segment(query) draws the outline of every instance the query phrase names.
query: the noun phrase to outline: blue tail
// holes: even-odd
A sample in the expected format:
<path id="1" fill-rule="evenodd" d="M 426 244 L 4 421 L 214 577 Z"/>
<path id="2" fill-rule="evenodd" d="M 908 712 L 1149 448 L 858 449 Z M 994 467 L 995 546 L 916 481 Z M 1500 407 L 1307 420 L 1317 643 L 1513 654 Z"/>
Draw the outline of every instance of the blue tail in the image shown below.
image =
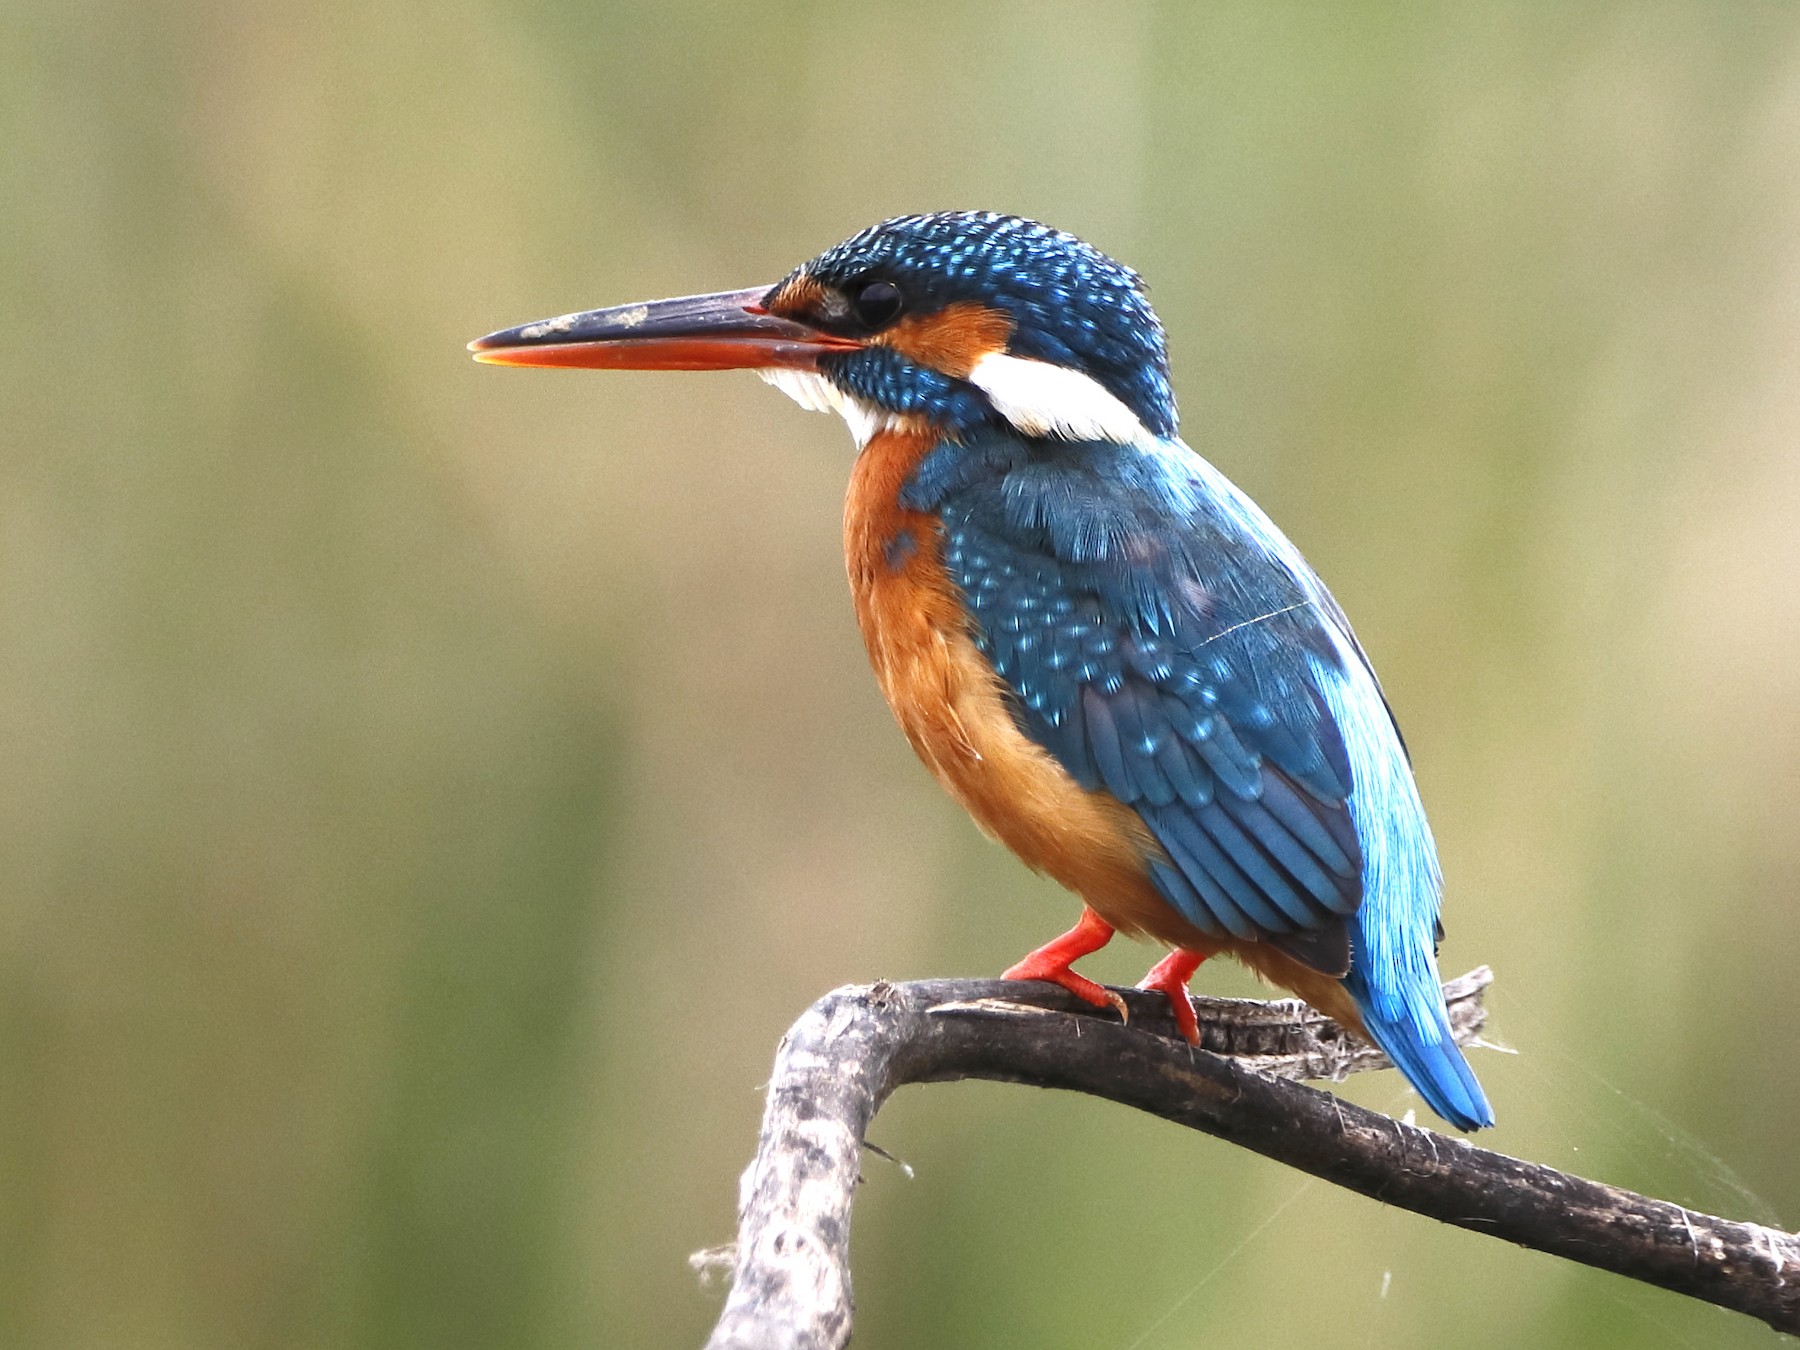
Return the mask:
<path id="1" fill-rule="evenodd" d="M 1452 1037 L 1444 1002 L 1435 982 L 1436 970 L 1430 971 L 1431 989 L 1408 990 L 1414 998 L 1378 1000 L 1372 997 L 1359 960 L 1344 982 L 1356 1003 L 1371 1036 L 1437 1114 L 1460 1129 L 1471 1130 L 1494 1125 L 1494 1115 L 1485 1094 Z"/>
<path id="2" fill-rule="evenodd" d="M 1363 902 L 1350 918 L 1352 964 L 1344 982 L 1371 1036 L 1437 1114 L 1460 1129 L 1471 1130 L 1494 1124 L 1492 1109 L 1452 1037 L 1435 961 L 1442 882 L 1435 848 L 1402 742 L 1367 661 L 1345 628 L 1340 667 L 1314 663 L 1318 687 L 1340 734 L 1355 786 L 1348 803 L 1363 853 Z"/>

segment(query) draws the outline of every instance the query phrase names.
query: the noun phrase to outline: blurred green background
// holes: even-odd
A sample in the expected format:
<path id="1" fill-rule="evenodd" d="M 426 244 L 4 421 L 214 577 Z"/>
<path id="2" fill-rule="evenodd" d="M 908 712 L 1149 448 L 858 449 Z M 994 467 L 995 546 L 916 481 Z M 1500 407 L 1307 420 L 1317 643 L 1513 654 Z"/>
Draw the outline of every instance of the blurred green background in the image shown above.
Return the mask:
<path id="1" fill-rule="evenodd" d="M 1476 1058 L 1502 1119 L 1493 1146 L 1735 1216 L 1800 1223 L 1800 910 L 1800 11 L 1790 3 L 1428 6 L 964 4 L 5 0 L 0 6 L 0 1345 L 30 1349 L 697 1346 L 719 1303 L 684 1258 L 728 1238 L 774 1042 L 805 1003 L 839 982 L 996 971 L 1066 924 L 1074 902 L 981 839 L 913 761 L 867 675 L 838 555 L 848 436 L 744 376 L 579 375 L 478 368 L 461 344 L 488 329 L 577 307 L 762 282 L 880 216 L 950 206 L 1017 210 L 1074 230 L 1141 269 L 1169 327 L 1186 434 L 1290 530 L 1355 617 L 1407 730 L 1449 875 L 1447 971 L 1493 963 L 1496 1052 Z M 855 1227 L 859 1347 L 1739 1347 L 1774 1340 L 1759 1324 L 1397 1213 L 1114 1106 L 968 1084 L 902 1094 L 874 1132 L 917 1176 L 872 1159 Z M 1416 1103 L 1391 1073 L 1345 1089 L 1384 1111 Z M 1087 968 L 1129 981 L 1153 955 L 1119 943 Z M 1209 968 L 1202 988 L 1247 993 L 1243 976 Z"/>

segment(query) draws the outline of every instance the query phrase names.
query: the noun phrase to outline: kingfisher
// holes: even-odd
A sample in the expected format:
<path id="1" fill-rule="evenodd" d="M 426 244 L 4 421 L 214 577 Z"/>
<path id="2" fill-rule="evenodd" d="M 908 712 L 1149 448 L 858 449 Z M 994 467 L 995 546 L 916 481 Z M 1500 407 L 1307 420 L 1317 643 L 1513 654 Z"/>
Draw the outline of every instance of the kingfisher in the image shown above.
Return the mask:
<path id="1" fill-rule="evenodd" d="M 1075 926 L 1003 972 L 1006 979 L 1046 981 L 1124 1015 L 1123 999 L 1072 968 L 1121 931 L 1168 947 L 1139 987 L 1166 993 L 1182 1036 L 1200 1043 L 1188 982 L 1205 959 L 1224 952 L 1381 1048 L 1440 1117 L 1465 1131 L 1493 1124 L 1491 1105 L 1453 1040 L 1436 964 L 1442 874 L 1405 745 L 1369 659 L 1321 578 L 1253 500 L 1179 438 L 1164 332 L 1137 273 L 1070 234 L 1016 215 L 958 211 L 898 216 L 861 231 L 767 286 L 576 312 L 496 332 L 469 344 L 478 360 L 499 365 L 682 370 L 753 369 L 808 409 L 841 413 L 858 447 L 845 503 L 844 542 L 856 616 L 882 693 L 919 758 L 984 831 L 1083 901 Z"/>

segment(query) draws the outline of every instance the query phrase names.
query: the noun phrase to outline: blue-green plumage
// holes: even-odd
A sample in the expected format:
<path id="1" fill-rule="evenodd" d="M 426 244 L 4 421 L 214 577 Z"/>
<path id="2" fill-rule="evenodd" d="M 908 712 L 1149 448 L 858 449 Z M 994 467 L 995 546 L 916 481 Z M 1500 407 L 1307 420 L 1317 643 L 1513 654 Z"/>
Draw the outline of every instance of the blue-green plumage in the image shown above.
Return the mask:
<path id="1" fill-rule="evenodd" d="M 882 615 L 912 646 L 883 633 L 870 650 L 935 653 L 934 675 L 904 685 L 913 727 L 954 728 L 960 715 L 950 653 L 974 647 L 966 663 L 1011 756 L 1042 776 L 1007 800 L 1040 857 L 1046 777 L 1062 817 L 1087 813 L 1086 858 L 1128 840 L 1104 882 L 1155 917 L 1181 916 L 1165 933 L 1121 910 L 1122 922 L 1176 941 L 1266 955 L 1347 1017 L 1346 992 L 1367 1030 L 1443 1117 L 1466 1128 L 1492 1123 L 1490 1107 L 1450 1035 L 1435 963 L 1441 881 L 1433 842 L 1395 722 L 1345 616 L 1297 550 L 1246 496 L 1179 440 L 1163 332 L 1135 273 L 1070 235 L 1033 221 L 993 213 L 947 212 L 890 219 L 827 250 L 774 287 L 586 312 L 498 333 L 476 344 L 484 358 L 508 363 L 761 369 L 806 406 L 843 412 L 870 462 L 882 437 L 909 456 L 859 518 L 884 521 L 862 570 L 912 574 L 916 563 L 943 570 L 905 594 L 934 600 L 931 617 Z M 1093 917 L 1013 969 L 1105 1000 L 1068 965 L 1110 935 L 1101 888 L 1068 882 L 1089 901 Z M 1003 771 L 959 781 L 962 801 L 1002 797 Z M 1167 987 L 1185 1009 L 1186 963 Z"/>
<path id="2" fill-rule="evenodd" d="M 1307 658 L 1338 659 L 1322 620 L 1295 578 L 1239 547 L 1228 522 L 1209 512 L 1200 484 L 1137 448 L 1105 443 L 1036 442 L 999 429 L 943 447 L 925 462 L 905 496 L 909 505 L 938 512 L 944 524 L 944 561 L 969 608 L 978 641 L 1014 694 L 1021 729 L 1052 752 L 1084 787 L 1104 790 L 1137 809 L 1180 867 L 1164 879 L 1164 893 L 1202 932 L 1287 939 L 1336 975 L 1349 965 L 1341 917 L 1357 907 L 1360 852 L 1345 805 L 1351 785 L 1343 746 L 1313 686 Z M 1334 937 L 1341 950 L 1334 956 L 1316 950 Z"/>
<path id="3" fill-rule="evenodd" d="M 1439 903 L 1436 861 L 1401 746 L 1377 687 L 1336 605 L 1297 552 L 1241 494 L 1178 442 L 1138 445 L 1049 441 L 990 427 L 944 443 L 920 465 L 902 500 L 942 519 L 945 564 L 964 598 L 978 644 L 1007 685 L 1020 729 L 1051 752 L 1085 788 L 1106 791 L 1138 812 L 1168 856 L 1151 867 L 1163 897 L 1204 933 L 1272 942 L 1306 965 L 1344 979 L 1374 1035 L 1443 1116 L 1467 1128 L 1491 1122 L 1491 1112 L 1449 1037 L 1430 950 Z M 1369 876 L 1370 853 L 1384 870 Z"/>

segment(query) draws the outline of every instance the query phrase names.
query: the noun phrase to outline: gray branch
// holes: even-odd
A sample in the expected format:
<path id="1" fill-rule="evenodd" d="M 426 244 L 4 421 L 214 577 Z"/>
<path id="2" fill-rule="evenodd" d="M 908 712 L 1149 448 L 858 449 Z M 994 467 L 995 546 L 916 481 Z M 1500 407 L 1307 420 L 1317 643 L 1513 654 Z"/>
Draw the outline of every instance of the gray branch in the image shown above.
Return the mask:
<path id="1" fill-rule="evenodd" d="M 842 988 L 817 1001 L 787 1032 L 776 1055 L 757 1156 L 743 1178 L 736 1248 L 696 1256 L 696 1265 L 726 1264 L 733 1272 L 730 1294 L 706 1350 L 837 1350 L 850 1337 L 852 1305 L 848 1257 L 850 1211 L 868 1126 L 887 1096 L 904 1084 L 977 1078 L 1086 1092 L 1204 1131 L 1391 1205 L 1734 1309 L 1789 1333 L 1800 1333 L 1800 1236 L 1760 1225 L 1722 1219 L 1475 1147 L 1466 1141 L 1395 1121 L 1294 1081 L 1385 1067 L 1389 1062 L 1298 1001 L 1196 1000 L 1205 1044 L 1199 1051 L 1178 1040 L 1163 996 L 1121 989 L 1132 1013 L 1129 1027 L 1048 985 L 988 980 L 945 980 Z M 1481 999 L 1492 974 L 1484 967 L 1445 985 L 1457 1041 L 1473 1042 L 1486 1018 Z"/>

